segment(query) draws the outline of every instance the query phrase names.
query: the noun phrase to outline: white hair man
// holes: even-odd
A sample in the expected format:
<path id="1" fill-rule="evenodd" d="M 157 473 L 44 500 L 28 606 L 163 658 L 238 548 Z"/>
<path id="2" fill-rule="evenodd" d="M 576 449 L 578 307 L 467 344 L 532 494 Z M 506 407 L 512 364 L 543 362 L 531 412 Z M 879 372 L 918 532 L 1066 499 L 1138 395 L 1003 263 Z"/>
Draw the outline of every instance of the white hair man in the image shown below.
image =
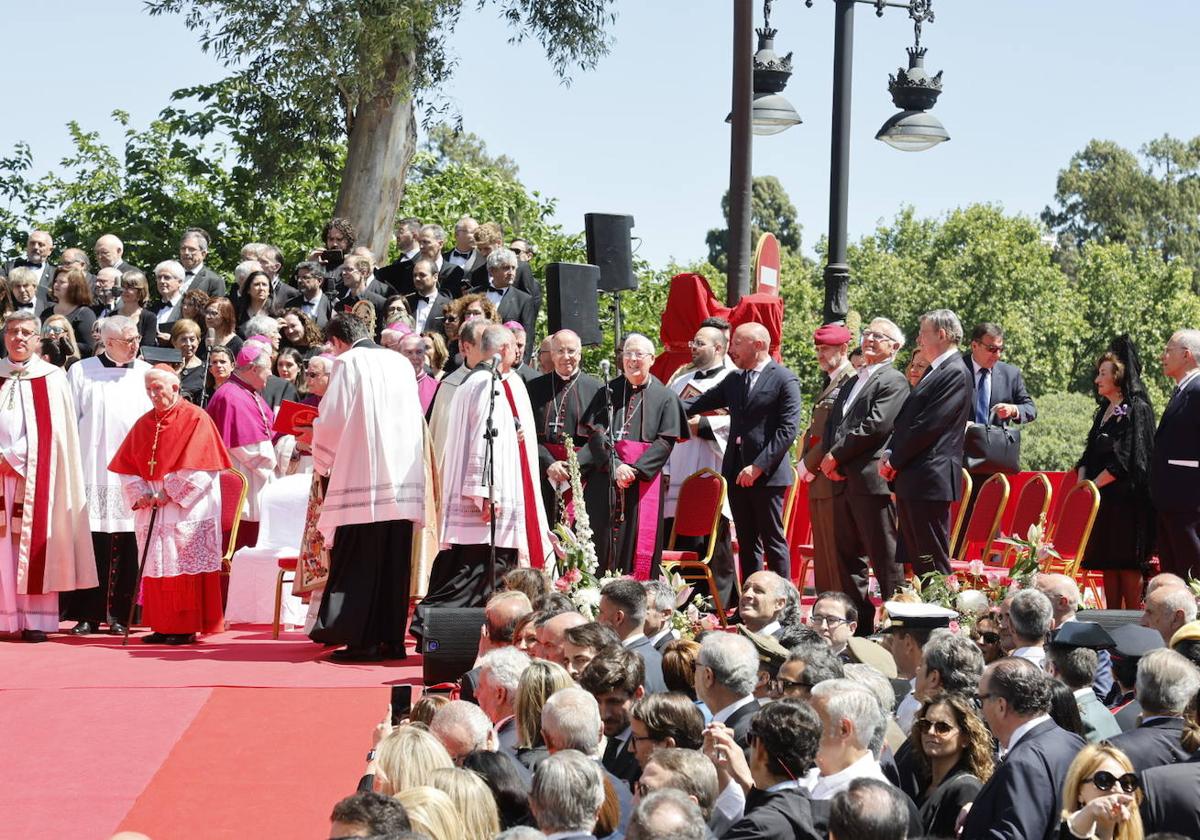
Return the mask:
<path id="1" fill-rule="evenodd" d="M 197 633 L 215 633 L 223 627 L 220 581 L 221 560 L 220 471 L 232 466 L 212 419 L 202 410 L 181 398 L 179 377 L 170 369 L 154 368 L 144 374 L 146 392 L 153 407 L 135 423 L 108 467 L 120 476 L 124 496 L 133 509 L 139 545 L 145 559 L 142 587 L 143 622 L 153 630 L 142 642 L 179 645 L 194 643 Z"/>
<path id="2" fill-rule="evenodd" d="M 104 234 L 97 239 L 94 245 L 94 253 L 97 263 L 97 275 L 99 275 L 99 270 L 112 267 L 118 270 L 119 275 L 131 270 L 136 270 L 136 267 L 124 260 L 124 246 L 122 240 L 112 234 Z"/>
<path id="3" fill-rule="evenodd" d="M 530 663 L 528 655 L 513 646 L 496 648 L 482 657 L 479 667 L 479 682 L 476 697 L 479 706 L 492 722 L 496 735 L 498 748 L 515 756 L 518 734 L 514 715 L 517 690 L 521 676 Z"/>
<path id="4" fill-rule="evenodd" d="M 664 580 L 645 581 L 643 585 L 646 594 L 647 604 L 646 616 L 643 627 L 643 631 L 655 649 L 661 654 L 668 644 L 678 638 L 678 633 L 672 628 L 672 620 L 675 610 L 677 597 L 673 587 Z"/>
<path id="5" fill-rule="evenodd" d="M 585 411 L 602 388 L 601 380 L 581 370 L 582 348 L 580 337 L 572 330 L 562 329 L 548 338 L 553 370 L 535 379 L 527 385 L 537 431 L 541 490 L 547 515 L 557 522 L 561 517 L 556 489 L 564 491 L 562 505 L 571 502 L 565 440 L 568 436 L 577 453 L 588 443 L 588 431 L 584 424 Z M 603 480 L 589 481 L 591 470 L 581 475 L 584 482 L 584 502 L 592 522 L 606 510 L 609 489 Z"/>
<path id="6" fill-rule="evenodd" d="M 424 606 L 481 607 L 502 575 L 519 564 L 541 568 L 551 550 L 549 530 L 534 472 L 537 456 L 534 438 L 518 431 L 533 428 L 533 418 L 522 380 L 508 369 L 514 363 L 515 347 L 511 331 L 497 324 L 484 328 L 479 347 L 485 359 L 499 358 L 499 370 L 485 362 L 456 391 L 448 423 L 448 440 L 456 442 L 442 450 L 439 473 L 443 478 L 442 549 L 434 563 Z M 494 468 L 493 496 L 489 497 L 489 484 L 482 468 L 488 459 L 487 427 L 490 418 L 496 431 L 489 447 Z M 495 545 L 495 567 L 491 563 L 491 547 Z"/>
<path id="7" fill-rule="evenodd" d="M 563 751 L 574 751 L 588 758 L 609 781 L 618 797 L 621 815 L 619 828 L 623 833 L 632 810 L 632 798 L 629 786 L 605 769 L 600 762 L 603 724 L 598 704 L 594 696 L 581 688 L 569 687 L 555 692 L 545 703 L 542 714 L 542 733 L 548 751 L 551 757 Z"/>
<path id="8" fill-rule="evenodd" d="M 473 293 L 483 293 L 496 308 L 499 322 L 516 321 L 523 324 L 527 336 L 532 335 L 535 328 L 539 305 L 537 300 L 527 292 L 515 285 L 519 263 L 515 254 L 506 248 L 500 247 L 491 251 L 486 260 L 488 282 L 473 289 Z"/>
<path id="9" fill-rule="evenodd" d="M 661 559 L 662 521 L 658 508 L 662 489 L 661 474 L 677 441 L 689 437 L 680 398 L 650 374 L 657 348 L 647 336 L 632 332 L 626 336 L 621 354 L 623 373 L 609 384 L 612 399 L 611 428 L 604 390 L 598 393 L 585 414 L 585 422 L 592 426 L 592 445 L 579 452 L 580 467 L 594 472 L 593 482 L 613 481 L 617 485 L 618 511 L 604 510 L 603 515 L 592 520 L 600 570 L 612 570 L 646 581 Z M 609 459 L 594 453 L 610 451 L 610 445 L 615 448 L 615 473 L 610 475 Z"/>
<path id="10" fill-rule="evenodd" d="M 593 832 L 606 794 L 599 767 L 586 756 L 572 750 L 566 750 L 543 760 L 536 769 L 529 798 L 530 809 L 539 828 L 548 838 L 553 836 L 557 840 L 583 840 L 594 837 Z"/>
<path id="11" fill-rule="evenodd" d="M 761 706 L 753 696 L 758 680 L 759 659 L 754 645 L 743 636 L 723 633 L 711 633 L 704 636 L 697 659 L 694 679 L 697 696 L 713 713 L 712 722 L 723 724 L 733 731 L 735 741 L 743 748 L 747 747 L 751 720 Z"/>
<path id="12" fill-rule="evenodd" d="M 677 514 L 680 492 L 685 481 L 697 471 L 705 469 L 720 473 L 729 438 L 731 417 L 725 411 L 689 416 L 688 423 L 689 439 L 676 445 L 672 450 L 664 473 L 670 477 L 663 510 L 665 535 L 671 533 Z M 714 327 L 700 327 L 689 344 L 692 362 L 689 370 L 675 377 L 667 386 L 684 401 L 718 387 L 733 370 L 727 362 L 728 341 L 724 332 Z M 720 522 L 710 565 L 713 573 L 720 608 L 727 608 L 736 598 L 736 575 L 730 530 L 732 512 L 727 497 L 722 505 Z M 707 541 L 706 537 L 677 537 L 676 550 L 699 550 L 703 556 Z"/>
<path id="13" fill-rule="evenodd" d="M 158 327 L 158 338 L 161 344 L 169 343 L 171 326 L 182 317 L 182 302 L 185 291 L 183 285 L 185 270 L 179 262 L 172 260 L 165 260 L 155 265 L 154 274 L 159 298 L 159 302 L 155 311 Z"/>
<path id="14" fill-rule="evenodd" d="M 1162 586 L 1149 593 L 1146 599 L 1140 622 L 1142 626 L 1158 630 L 1165 644 L 1169 645 L 1172 637 L 1183 625 L 1195 620 L 1197 616 L 1197 602 L 1189 587 Z"/>
<path id="15" fill-rule="evenodd" d="M 705 840 L 709 836 L 708 827 L 699 806 L 683 792 L 668 787 L 650 794 L 640 802 L 633 815 L 627 836 L 631 840 Z"/>
<path id="16" fill-rule="evenodd" d="M 790 553 L 783 527 L 783 500 L 795 477 L 787 452 L 797 435 L 801 405 L 799 380 L 793 372 L 771 359 L 771 334 L 764 325 L 752 322 L 739 325 L 734 332 L 728 353 L 741 372 L 738 376 L 724 378 L 721 385 L 686 402 L 688 416 L 725 408 L 731 417 L 730 439 L 734 442 L 725 449 L 722 471 L 729 488 L 729 500 L 739 541 L 739 573 L 743 580 L 764 566 L 787 580 L 790 575 Z"/>
<path id="17" fill-rule="evenodd" d="M 151 367 L 137 357 L 140 339 L 136 323 L 121 315 L 106 317 L 101 332 L 103 354 L 83 359 L 71 367 L 67 375 L 79 422 L 80 449 L 97 576 L 104 585 L 63 595 L 61 605 L 63 618 L 77 622 L 70 632 L 80 636 L 98 632 L 101 624 L 108 623 L 110 635 L 124 635 L 136 583 L 138 559 L 133 510 L 122 495 L 120 478 L 107 467 L 137 420 L 152 408 L 145 386 L 145 374 Z M 100 272 L 116 272 L 110 266 Z"/>
<path id="18" fill-rule="evenodd" d="M 259 496 L 263 488 L 273 480 L 277 461 L 272 442 L 272 410 L 261 394 L 271 374 L 271 345 L 252 339 L 246 342 L 238 353 L 233 374 L 228 381 L 216 389 L 209 401 L 206 410 L 216 424 L 236 468 L 245 475 L 249 483 L 247 499 L 238 533 L 237 547 L 256 545 L 261 514 Z"/>
<path id="19" fill-rule="evenodd" d="M 823 681 L 811 689 L 811 703 L 821 720 L 823 734 L 816 758 L 820 774 L 811 792 L 813 800 L 830 799 L 847 788 L 855 778 L 873 778 L 887 782 L 876 756 L 872 751 L 872 745 L 882 743 L 886 720 L 877 698 L 870 690 L 849 678 Z"/>
<path id="20" fill-rule="evenodd" d="M 35 301 L 35 311 L 41 313 L 47 305 L 56 267 L 50 263 L 50 257 L 54 246 L 54 242 L 49 232 L 42 230 L 33 230 L 28 234 L 25 255 L 8 260 L 4 265 L 2 274 L 9 277 L 15 268 L 25 267 L 31 271 L 36 290 Z"/>
<path id="21" fill-rule="evenodd" d="M 1057 629 L 1066 623 L 1076 621 L 1076 616 L 1081 600 L 1081 594 L 1077 583 L 1066 575 L 1054 573 L 1041 573 L 1034 578 L 1034 587 L 1049 599 L 1052 607 L 1052 628 Z M 1107 649 L 1096 650 L 1098 661 L 1093 686 L 1093 690 L 1100 702 L 1107 702 L 1113 689 L 1113 677 L 1111 669 L 1111 655 Z"/>
<path id="22" fill-rule="evenodd" d="M 949 507 L 962 496 L 961 475 L 966 426 L 971 417 L 974 390 L 970 372 L 958 348 L 964 335 L 958 317 L 951 310 L 937 309 L 922 315 L 916 345 L 931 367 L 899 410 L 887 452 L 879 464 L 879 474 L 894 484 L 901 535 L 907 555 L 918 575 L 936 571 L 949 574 Z"/>
<path id="23" fill-rule="evenodd" d="M 95 587 L 98 582 L 91 541 L 77 428 L 78 423 L 65 372 L 40 358 L 40 323 L 30 310 L 21 309 L 4 317 L 4 345 L 8 356 L 0 362 L 0 512 L 12 532 L 0 541 L 0 632 L 20 632 L 25 642 L 45 642 L 47 632 L 56 632 L 59 624 L 59 593 Z M 21 507 L 25 513 L 14 519 L 13 512 Z"/>
<path id="24" fill-rule="evenodd" d="M 93 291 L 95 302 L 101 307 L 98 311 L 98 318 L 104 318 L 117 314 L 121 306 L 121 271 L 114 267 L 103 267 L 96 272 Z"/>
<path id="25" fill-rule="evenodd" d="M 1136 772 L 1159 766 L 1189 761 L 1190 754 L 1180 741 L 1186 726 L 1185 713 L 1200 689 L 1200 671 L 1185 657 L 1173 650 L 1159 649 L 1144 656 L 1137 662 L 1136 697 L 1143 710 L 1136 728 L 1109 739 L 1128 756 Z"/>
<path id="26" fill-rule="evenodd" d="M 1195 432 L 1200 426 L 1200 329 L 1180 329 L 1172 335 L 1161 355 L 1162 372 L 1176 382 L 1175 387 L 1163 411 L 1155 437 L 1155 446 L 1151 470 L 1151 496 L 1158 514 L 1157 528 L 1158 546 L 1162 570 L 1185 578 L 1200 576 L 1200 438 Z"/>
<path id="27" fill-rule="evenodd" d="M 476 751 L 493 751 L 495 747 L 495 734 L 487 714 L 476 705 L 463 700 L 456 700 L 448 703 L 437 711 L 430 725 L 430 731 L 443 745 L 457 765 L 468 753 Z"/>
<path id="28" fill-rule="evenodd" d="M 516 625 L 519 619 L 533 611 L 528 598 L 522 591 L 503 590 L 493 594 L 488 600 L 485 609 L 484 623 L 480 629 L 480 636 L 476 666 L 465 673 L 460 681 L 460 698 L 475 703 L 481 672 L 482 658 L 490 652 L 513 646 Z"/>
<path id="29" fill-rule="evenodd" d="M 1049 599 L 1042 593 L 1034 589 L 1026 589 L 1018 592 L 1009 599 L 1008 621 L 1016 646 L 1011 655 L 1027 659 L 1042 668 L 1046 657 L 1044 645 L 1052 624 L 1052 606 Z"/>

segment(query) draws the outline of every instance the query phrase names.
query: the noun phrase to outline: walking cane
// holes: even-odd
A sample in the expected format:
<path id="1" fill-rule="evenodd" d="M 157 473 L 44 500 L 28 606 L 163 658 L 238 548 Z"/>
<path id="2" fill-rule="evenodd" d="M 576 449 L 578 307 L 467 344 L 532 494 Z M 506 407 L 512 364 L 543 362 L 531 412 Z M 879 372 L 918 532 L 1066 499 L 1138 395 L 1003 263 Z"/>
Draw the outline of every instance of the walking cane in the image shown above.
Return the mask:
<path id="1" fill-rule="evenodd" d="M 133 621 L 145 565 L 158 512 L 160 507 L 155 503 L 152 508 L 146 540 L 140 561 L 128 617 L 126 624 L 122 646 L 127 646 L 130 631 Z"/>

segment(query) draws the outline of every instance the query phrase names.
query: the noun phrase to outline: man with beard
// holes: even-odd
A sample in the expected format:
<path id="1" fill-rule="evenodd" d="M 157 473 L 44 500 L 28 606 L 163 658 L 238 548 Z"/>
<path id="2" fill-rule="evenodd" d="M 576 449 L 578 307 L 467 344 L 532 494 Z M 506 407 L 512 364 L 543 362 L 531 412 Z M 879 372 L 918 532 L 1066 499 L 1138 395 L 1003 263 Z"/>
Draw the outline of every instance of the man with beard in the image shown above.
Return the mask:
<path id="1" fill-rule="evenodd" d="M 593 522 L 600 571 L 612 570 L 644 580 L 657 576 L 662 544 L 662 505 L 665 495 L 660 475 L 677 441 L 688 439 L 687 422 L 680 399 L 649 373 L 655 357 L 655 344 L 643 334 L 631 333 L 626 336 L 621 355 L 624 372 L 595 396 L 584 417 L 592 429 L 588 447 L 579 453 L 581 467 L 594 471 L 593 481 L 613 482 L 616 486 L 616 505 Z"/>
<path id="2" fill-rule="evenodd" d="M 563 440 L 564 434 L 569 434 L 577 451 L 588 443 L 588 431 L 582 424 L 584 413 L 602 387 L 602 381 L 580 370 L 582 346 L 579 336 L 572 331 L 563 329 L 550 337 L 553 371 L 532 381 L 528 388 L 537 434 L 539 463 L 538 467 L 544 506 L 548 517 L 553 523 L 561 520 L 561 511 L 557 503 L 555 487 L 565 488 L 569 492 L 566 448 Z M 607 505 L 608 489 L 606 481 L 589 482 L 586 476 L 581 476 L 584 480 L 584 500 L 589 517 L 594 523 Z M 564 494 L 564 505 L 569 498 Z"/>
<path id="3" fill-rule="evenodd" d="M 670 478 L 664 508 L 664 534 L 669 535 L 674 524 L 681 487 L 688 477 L 705 467 L 719 473 L 728 443 L 730 419 L 726 411 L 718 410 L 688 418 L 689 440 L 676 444 L 672 451 L 665 472 Z M 726 365 L 727 340 L 723 331 L 714 327 L 701 327 L 690 342 L 692 365 L 690 370 L 676 377 L 668 387 L 683 400 L 691 399 L 719 385 L 732 370 Z M 735 573 L 730 530 L 732 515 L 727 497 L 721 510 L 721 520 L 711 565 L 721 605 L 726 608 L 735 601 Z M 676 550 L 699 550 L 703 555 L 702 540 L 687 539 L 676 543 Z"/>
<path id="4" fill-rule="evenodd" d="M 118 315 L 107 318 L 102 329 L 103 353 L 77 362 L 67 373 L 78 416 L 82 460 L 92 540 L 100 586 L 63 596 L 63 618 L 79 622 L 70 631 L 78 636 L 98 632 L 100 624 L 108 622 L 110 635 L 124 635 L 136 583 L 138 558 L 133 512 L 122 495 L 120 478 L 107 467 L 135 423 L 152 408 L 145 387 L 145 374 L 151 366 L 136 357 L 140 339 L 135 322 Z"/>

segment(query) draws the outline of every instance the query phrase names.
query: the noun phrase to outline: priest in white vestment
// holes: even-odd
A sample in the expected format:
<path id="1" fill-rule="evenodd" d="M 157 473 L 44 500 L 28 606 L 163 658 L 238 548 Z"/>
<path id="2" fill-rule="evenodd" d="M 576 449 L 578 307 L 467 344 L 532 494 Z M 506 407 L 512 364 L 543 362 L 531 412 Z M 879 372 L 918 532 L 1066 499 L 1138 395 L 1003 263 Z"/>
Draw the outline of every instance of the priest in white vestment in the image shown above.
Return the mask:
<path id="1" fill-rule="evenodd" d="M 521 376 L 510 371 L 516 360 L 516 343 L 511 329 L 493 324 L 483 331 L 479 346 L 483 355 L 492 361 L 482 363 L 457 389 L 450 410 L 448 436 L 455 444 L 442 449 L 440 467 L 442 486 L 442 549 L 434 563 L 424 607 L 482 607 L 493 590 L 493 582 L 518 565 L 543 568 L 553 549 L 537 476 L 538 462 L 535 420 Z M 486 472 L 489 403 L 495 431 L 493 454 L 494 468 L 491 494 Z M 491 569 L 491 510 L 489 499 L 494 497 L 496 565 Z M 420 635 L 421 622 L 414 622 L 414 635 Z M 500 358 L 498 370 L 492 370 L 496 355 Z"/>
<path id="2" fill-rule="evenodd" d="M 381 348 L 371 340 L 366 325 L 353 316 L 339 312 L 326 327 L 326 338 L 337 358 L 311 434 L 314 470 L 329 479 L 317 525 L 330 551 L 330 569 L 311 639 L 322 643 L 346 645 L 331 656 L 338 661 L 371 661 L 406 658 L 404 639 L 408 608 L 413 530 L 424 523 L 425 493 L 424 431 L 413 365 L 400 355 Z"/>
<path id="3" fill-rule="evenodd" d="M 0 632 L 19 633 L 26 642 L 42 642 L 59 627 L 59 593 L 98 585 L 88 522 L 75 409 L 64 371 L 40 359 L 40 323 L 30 310 L 18 310 L 4 319 L 4 341 L 8 356 L 0 362 L 0 535 Z"/>
<path id="4" fill-rule="evenodd" d="M 698 470 L 708 468 L 720 474 L 728 438 L 730 420 L 727 411 L 689 417 L 689 440 L 674 445 L 665 470 L 670 479 L 664 507 L 665 532 L 669 534 L 675 519 L 680 491 L 685 480 Z M 692 365 L 690 370 L 675 377 L 668 387 L 686 401 L 718 385 L 733 368 L 727 362 L 727 341 L 723 331 L 714 327 L 700 327 L 691 342 Z M 727 495 L 722 510 L 717 543 L 710 567 L 714 576 L 723 607 L 727 608 L 736 604 L 735 566 L 730 531 L 732 516 Z M 703 541 L 678 538 L 675 550 L 698 550 L 703 557 Z"/>
<path id="5" fill-rule="evenodd" d="M 107 467 L 136 421 L 151 408 L 143 377 L 151 366 L 137 357 L 140 339 L 137 324 L 124 316 L 116 315 L 106 318 L 101 331 L 102 353 L 75 363 L 67 373 L 79 421 L 80 451 L 99 586 L 62 595 L 62 617 L 78 622 L 70 632 L 80 636 L 99 632 L 101 624 L 108 623 L 110 635 L 124 635 L 137 579 L 138 557 L 133 513 L 123 495 L 120 478 Z"/>

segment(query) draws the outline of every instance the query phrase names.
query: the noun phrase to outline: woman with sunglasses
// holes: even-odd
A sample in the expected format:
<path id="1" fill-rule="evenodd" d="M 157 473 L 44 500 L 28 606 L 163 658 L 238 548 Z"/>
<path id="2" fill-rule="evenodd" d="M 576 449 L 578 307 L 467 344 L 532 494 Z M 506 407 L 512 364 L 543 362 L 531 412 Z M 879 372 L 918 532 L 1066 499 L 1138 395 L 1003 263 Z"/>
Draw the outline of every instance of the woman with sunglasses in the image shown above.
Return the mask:
<path id="1" fill-rule="evenodd" d="M 1074 838 L 1096 838 L 1100 840 L 1142 840 L 1144 833 L 1139 807 L 1142 799 L 1140 782 L 1126 754 L 1106 742 L 1087 746 L 1080 751 L 1068 769 L 1063 791 L 1063 822 L 1059 836 L 1063 840 Z"/>
<path id="2" fill-rule="evenodd" d="M 964 804 L 972 802 L 993 771 L 992 739 L 986 727 L 966 697 L 955 693 L 940 693 L 924 703 L 917 715 L 910 737 L 919 789 L 914 801 L 920 810 L 920 817 L 925 833 L 930 837 L 955 838 L 955 823 Z"/>

